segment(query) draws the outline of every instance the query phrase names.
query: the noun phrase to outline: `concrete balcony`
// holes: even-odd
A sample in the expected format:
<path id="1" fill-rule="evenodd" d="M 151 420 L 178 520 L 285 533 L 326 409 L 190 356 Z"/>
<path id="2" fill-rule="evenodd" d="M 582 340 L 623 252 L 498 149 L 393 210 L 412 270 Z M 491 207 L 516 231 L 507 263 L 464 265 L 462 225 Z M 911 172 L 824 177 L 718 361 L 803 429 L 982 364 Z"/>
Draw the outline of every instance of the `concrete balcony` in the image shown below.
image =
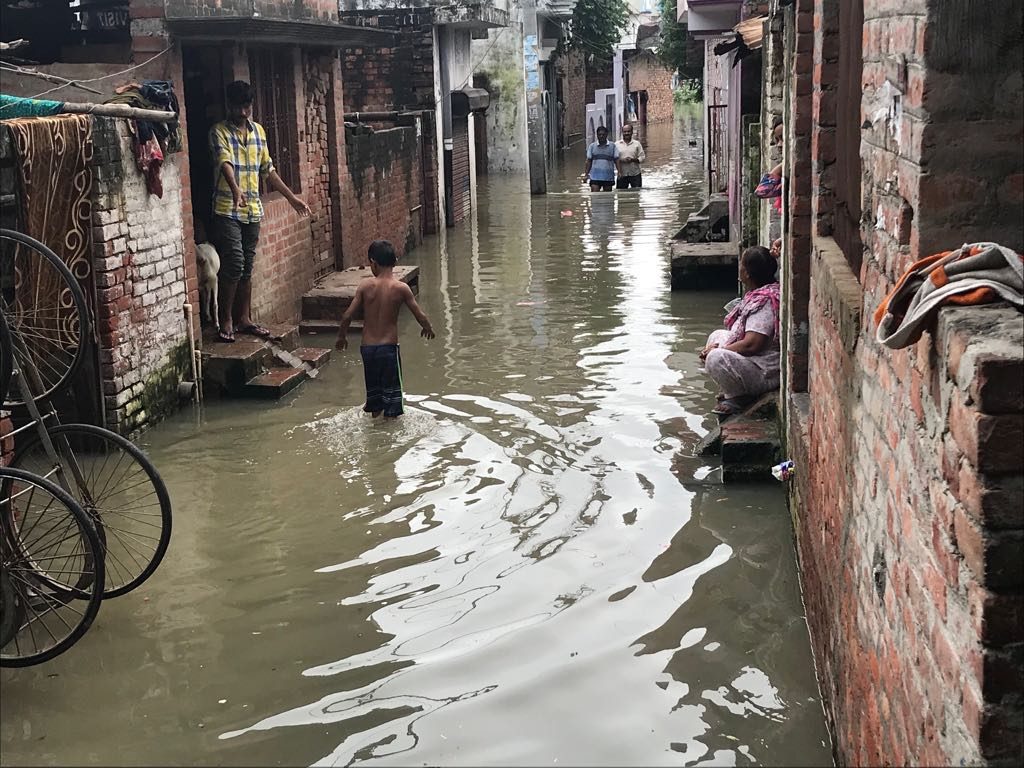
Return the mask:
<path id="1" fill-rule="evenodd" d="M 537 11 L 538 15 L 557 21 L 566 21 L 570 19 L 577 0 L 538 0 L 537 5 Z"/>
<path id="2" fill-rule="evenodd" d="M 434 24 L 460 29 L 483 30 L 508 26 L 509 18 L 508 11 L 502 8 L 493 0 L 478 0 L 474 2 L 454 4 L 449 0 L 339 0 L 339 9 L 341 13 L 371 13 L 375 11 L 386 12 L 408 9 L 418 10 L 433 9 Z"/>
<path id="3" fill-rule="evenodd" d="M 743 0 L 680 0 L 677 6 L 680 21 L 685 18 L 690 34 L 699 39 L 717 36 L 729 32 L 740 20 L 740 12 Z"/>

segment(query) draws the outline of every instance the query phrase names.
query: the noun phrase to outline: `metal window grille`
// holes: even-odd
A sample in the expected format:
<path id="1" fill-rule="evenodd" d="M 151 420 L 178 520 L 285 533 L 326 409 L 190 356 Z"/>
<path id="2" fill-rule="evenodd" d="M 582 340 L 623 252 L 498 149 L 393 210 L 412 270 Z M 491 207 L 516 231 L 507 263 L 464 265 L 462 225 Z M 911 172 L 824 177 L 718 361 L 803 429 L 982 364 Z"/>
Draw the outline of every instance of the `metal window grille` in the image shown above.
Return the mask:
<path id="1" fill-rule="evenodd" d="M 254 119 L 264 127 L 272 160 L 282 180 L 294 191 L 298 192 L 301 188 L 298 167 L 298 139 L 294 64 L 291 50 L 287 48 L 266 48 L 252 51 L 250 55 L 250 71 L 255 94 Z"/>

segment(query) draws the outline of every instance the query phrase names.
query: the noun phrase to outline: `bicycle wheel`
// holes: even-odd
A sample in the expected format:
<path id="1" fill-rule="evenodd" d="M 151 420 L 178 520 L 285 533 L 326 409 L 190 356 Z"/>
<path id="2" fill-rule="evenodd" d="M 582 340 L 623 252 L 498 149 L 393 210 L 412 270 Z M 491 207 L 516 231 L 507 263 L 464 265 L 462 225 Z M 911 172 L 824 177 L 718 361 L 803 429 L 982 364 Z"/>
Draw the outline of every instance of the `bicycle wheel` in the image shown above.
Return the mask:
<path id="1" fill-rule="evenodd" d="M 104 428 L 85 424 L 51 426 L 47 431 L 55 450 L 68 487 L 96 524 L 105 541 L 106 567 L 106 590 L 103 597 L 115 597 L 126 594 L 141 585 L 158 567 L 169 544 L 171 532 L 171 506 L 168 492 L 159 474 L 144 453 L 128 440 Z M 56 481 L 56 467 L 37 433 L 29 431 L 20 441 L 10 465 Z M 0 484 L 0 497 L 7 498 L 6 486 Z"/>
<path id="2" fill-rule="evenodd" d="M 0 468 L 0 482 L 11 491 L 0 502 L 0 667 L 23 667 L 44 662 L 66 651 L 85 634 L 99 610 L 104 584 L 104 562 L 100 540 L 86 513 L 77 502 L 52 482 L 17 469 Z"/>
<path id="3" fill-rule="evenodd" d="M 28 375 L 34 401 L 44 400 L 66 385 L 81 365 L 90 331 L 90 322 L 85 296 L 76 278 L 62 260 L 46 245 L 22 233 L 0 228 L 0 295 L 13 343 L 13 357 L 22 375 Z M 7 404 L 13 407 L 24 404 L 19 393 L 11 395 Z"/>
<path id="4" fill-rule="evenodd" d="M 0 402 L 6 402 L 9 387 L 13 370 L 13 349 L 9 329 L 3 312 L 0 312 Z"/>

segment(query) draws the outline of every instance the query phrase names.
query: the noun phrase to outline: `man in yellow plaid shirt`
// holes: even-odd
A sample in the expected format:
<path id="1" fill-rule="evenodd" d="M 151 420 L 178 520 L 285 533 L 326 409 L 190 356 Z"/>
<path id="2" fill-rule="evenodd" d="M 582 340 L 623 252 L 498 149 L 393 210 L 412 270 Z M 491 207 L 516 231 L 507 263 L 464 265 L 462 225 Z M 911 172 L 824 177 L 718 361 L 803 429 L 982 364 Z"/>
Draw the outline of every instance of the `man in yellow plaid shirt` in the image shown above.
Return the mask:
<path id="1" fill-rule="evenodd" d="M 253 95 L 250 83 L 236 80 L 226 87 L 227 120 L 213 125 L 209 137 L 216 181 L 214 194 L 212 231 L 221 262 L 219 277 L 219 341 L 232 343 L 236 332 L 269 339 L 271 334 L 267 329 L 253 322 L 251 316 L 251 280 L 261 221 L 264 213 L 259 187 L 261 177 L 266 178 L 272 188 L 281 193 L 302 217 L 310 216 L 309 206 L 292 192 L 275 170 L 267 146 L 266 134 L 262 126 L 252 120 Z"/>

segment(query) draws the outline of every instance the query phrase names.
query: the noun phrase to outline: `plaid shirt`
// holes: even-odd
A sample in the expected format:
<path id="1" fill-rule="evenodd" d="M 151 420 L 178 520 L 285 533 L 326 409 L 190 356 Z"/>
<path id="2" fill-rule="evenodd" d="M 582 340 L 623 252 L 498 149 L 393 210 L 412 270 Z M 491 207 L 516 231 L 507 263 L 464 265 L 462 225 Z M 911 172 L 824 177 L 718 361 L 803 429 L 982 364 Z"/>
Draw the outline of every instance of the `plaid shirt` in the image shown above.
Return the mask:
<path id="1" fill-rule="evenodd" d="M 260 177 L 269 174 L 274 169 L 267 146 L 266 134 L 262 126 L 250 119 L 248 134 L 243 136 L 241 131 L 226 121 L 218 123 L 210 130 L 209 138 L 211 154 L 215 164 L 214 171 L 217 180 L 213 197 L 213 213 L 245 223 L 252 223 L 261 221 L 264 212 L 259 190 Z M 233 165 L 236 182 L 247 200 L 245 207 L 235 208 L 234 196 L 220 168 L 224 162 L 229 162 Z"/>

